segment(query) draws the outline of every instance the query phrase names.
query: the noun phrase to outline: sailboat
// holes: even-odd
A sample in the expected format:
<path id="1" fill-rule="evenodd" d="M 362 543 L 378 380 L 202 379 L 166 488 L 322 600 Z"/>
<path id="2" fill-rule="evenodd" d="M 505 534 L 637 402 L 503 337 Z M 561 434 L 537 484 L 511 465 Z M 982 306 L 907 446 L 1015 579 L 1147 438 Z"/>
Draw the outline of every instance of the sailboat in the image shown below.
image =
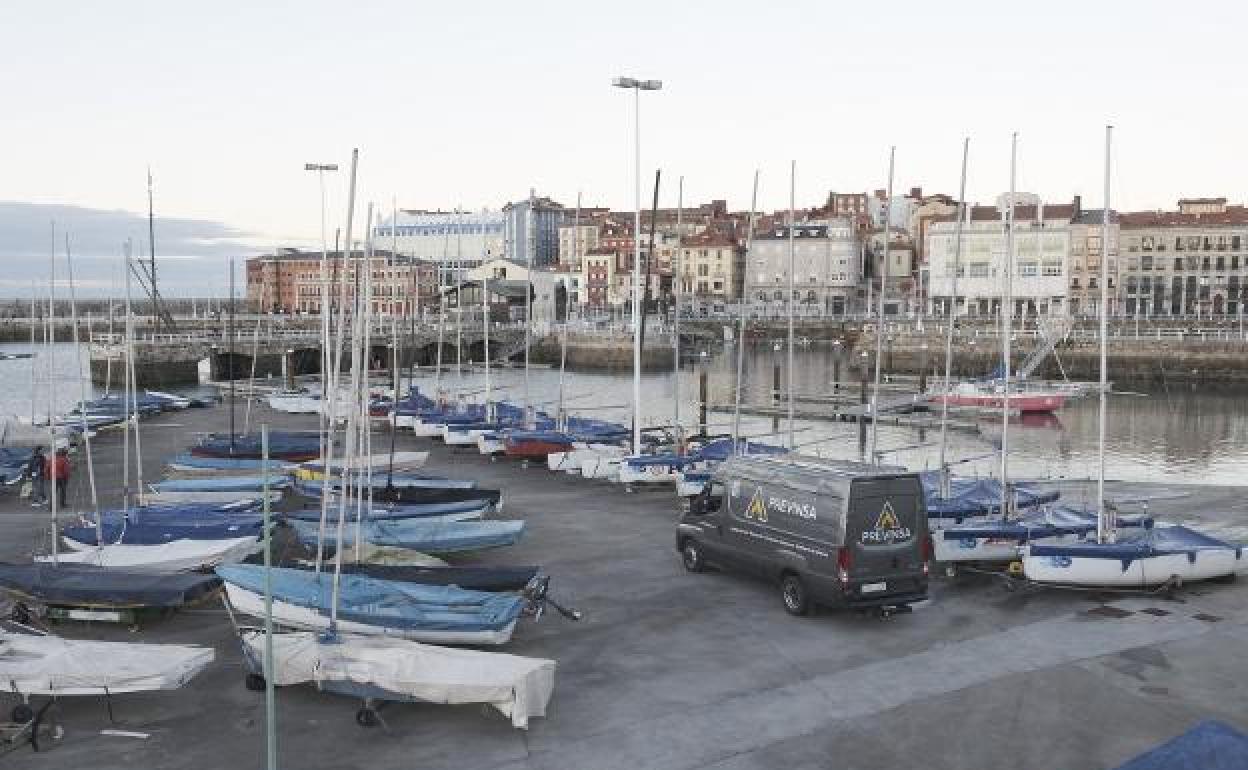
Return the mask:
<path id="1" fill-rule="evenodd" d="M 1095 539 L 1068 543 L 1032 543 L 1022 550 L 1023 575 L 1033 582 L 1080 587 L 1106 587 L 1132 589 L 1176 588 L 1187 582 L 1230 577 L 1245 566 L 1243 548 L 1184 526 L 1146 526 L 1123 532 L 1114 508 L 1105 497 L 1105 444 L 1107 420 L 1108 363 L 1107 354 L 1108 324 L 1108 261 L 1110 242 L 1110 198 L 1112 126 L 1107 126 L 1105 137 L 1105 166 L 1101 269 L 1100 324 L 1099 453 Z"/>

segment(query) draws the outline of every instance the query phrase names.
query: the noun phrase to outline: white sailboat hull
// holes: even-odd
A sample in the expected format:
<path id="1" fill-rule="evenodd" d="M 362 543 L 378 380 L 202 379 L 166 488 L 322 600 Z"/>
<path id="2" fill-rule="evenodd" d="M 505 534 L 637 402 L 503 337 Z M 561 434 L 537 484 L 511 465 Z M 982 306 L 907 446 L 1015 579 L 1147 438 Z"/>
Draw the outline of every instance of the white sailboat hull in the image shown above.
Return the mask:
<path id="1" fill-rule="evenodd" d="M 209 648 L 187 645 L 157 644 L 71 640 L 52 636 L 41 636 L 0 632 L 0 677 L 7 689 L 21 696 L 110 696 L 116 694 L 178 689 L 214 660 L 214 651 Z"/>
<path id="2" fill-rule="evenodd" d="M 544 716 L 554 685 L 555 661 L 499 653 L 443 648 L 390 638 L 342 636 L 327 644 L 310 632 L 273 634 L 273 673 L 265 672 L 277 686 L 311 683 L 331 691 L 337 690 L 387 700 L 427 702 L 441 704 L 487 704 L 508 717 L 515 728 L 526 729 L 531 718 Z M 248 657 L 263 664 L 265 637 L 262 631 L 244 632 L 243 641 L 249 652 Z"/>
<path id="3" fill-rule="evenodd" d="M 477 436 L 477 446 L 481 455 L 496 455 L 504 453 L 505 449 L 505 444 L 502 438 L 497 437 L 491 438 L 488 433 L 483 433 Z"/>
<path id="4" fill-rule="evenodd" d="M 673 468 L 666 466 L 654 466 L 634 467 L 625 462 L 620 462 L 616 479 L 619 483 L 628 484 L 675 484 L 680 478 L 680 472 Z"/>
<path id="5" fill-rule="evenodd" d="M 1125 566 L 1122 559 L 1109 557 L 1053 556 L 1033 556 L 1025 550 L 1022 557 L 1024 573 L 1029 580 L 1060 585 L 1141 588 L 1160 586 L 1176 578 L 1184 583 L 1226 577 L 1235 573 L 1244 563 L 1232 549 L 1197 551 L 1192 559 L 1185 553 L 1151 555 L 1135 559 Z"/>
<path id="6" fill-rule="evenodd" d="M 446 445 L 457 446 L 470 446 L 477 445 L 479 436 L 491 431 L 483 429 L 475 429 L 465 430 L 455 429 L 449 426 L 443 426 L 441 437 L 443 441 Z"/>
<path id="7" fill-rule="evenodd" d="M 336 626 L 341 633 L 389 637 L 433 644 L 488 645 L 501 645 L 510 640 L 515 628 L 515 620 L 499 630 L 458 631 L 400 628 L 393 628 L 340 619 Z M 272 603 L 273 622 L 283 627 L 314 631 L 328 631 L 330 618 L 316 609 L 274 599 Z M 228 598 L 232 606 L 241 613 L 259 618 L 265 617 L 264 596 L 226 581 L 225 588 Z"/>
<path id="8" fill-rule="evenodd" d="M 66 538 L 60 540 L 69 550 L 60 552 L 55 560 L 51 555 L 36 556 L 34 561 L 68 563 L 157 572 L 182 572 L 213 568 L 219 565 L 240 562 L 259 549 L 261 542 L 254 536 L 224 540 L 194 540 L 184 539 L 149 545 L 109 544 L 102 546 L 85 545 Z"/>
<path id="9" fill-rule="evenodd" d="M 433 423 L 426 423 L 422 421 L 414 421 L 411 426 L 414 435 L 420 437 L 439 437 L 445 428 L 445 424 Z"/>
<path id="10" fill-rule="evenodd" d="M 596 454 L 592 456 L 583 456 L 580 463 L 580 469 L 582 477 L 590 479 L 597 479 L 614 480 L 618 477 L 623 457 L 603 454 Z"/>
<path id="11" fill-rule="evenodd" d="M 307 396 L 269 396 L 267 400 L 270 408 L 286 413 L 299 414 L 319 414 L 324 404 L 321 399 Z"/>

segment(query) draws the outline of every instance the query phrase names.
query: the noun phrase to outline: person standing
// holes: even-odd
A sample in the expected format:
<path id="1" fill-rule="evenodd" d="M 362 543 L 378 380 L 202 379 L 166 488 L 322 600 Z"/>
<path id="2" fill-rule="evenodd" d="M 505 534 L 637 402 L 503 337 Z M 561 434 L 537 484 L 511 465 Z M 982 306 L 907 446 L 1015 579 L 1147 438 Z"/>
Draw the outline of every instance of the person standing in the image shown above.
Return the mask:
<path id="1" fill-rule="evenodd" d="M 36 446 L 33 450 L 27 465 L 26 471 L 32 485 L 31 496 L 31 506 L 40 506 L 46 502 L 46 486 L 45 481 L 46 477 L 45 468 L 46 460 L 42 446 Z"/>
<path id="2" fill-rule="evenodd" d="M 67 508 L 67 489 L 71 471 L 71 466 L 69 461 L 67 448 L 56 449 L 55 457 L 47 459 L 46 468 L 46 476 L 53 480 L 58 507 L 62 509 Z"/>

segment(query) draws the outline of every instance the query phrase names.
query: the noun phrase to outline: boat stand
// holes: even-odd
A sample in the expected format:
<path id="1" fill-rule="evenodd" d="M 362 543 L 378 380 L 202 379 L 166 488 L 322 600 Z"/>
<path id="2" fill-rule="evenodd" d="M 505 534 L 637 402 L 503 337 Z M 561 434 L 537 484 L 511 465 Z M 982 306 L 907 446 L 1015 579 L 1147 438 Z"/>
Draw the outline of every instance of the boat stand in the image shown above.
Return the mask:
<path id="1" fill-rule="evenodd" d="M 1159 597 L 1169 600 L 1177 600 L 1177 593 L 1182 589 L 1184 584 L 1180 576 L 1174 575 L 1164 583 L 1154 587 L 1141 587 L 1137 588 L 1127 587 L 1083 586 L 1061 584 L 1029 580 L 1021 575 L 1021 568 L 1018 575 L 1010 574 L 1003 575 L 1006 591 L 1027 590 L 1058 590 L 1082 593 L 1107 594 L 1121 596 L 1146 596 Z"/>

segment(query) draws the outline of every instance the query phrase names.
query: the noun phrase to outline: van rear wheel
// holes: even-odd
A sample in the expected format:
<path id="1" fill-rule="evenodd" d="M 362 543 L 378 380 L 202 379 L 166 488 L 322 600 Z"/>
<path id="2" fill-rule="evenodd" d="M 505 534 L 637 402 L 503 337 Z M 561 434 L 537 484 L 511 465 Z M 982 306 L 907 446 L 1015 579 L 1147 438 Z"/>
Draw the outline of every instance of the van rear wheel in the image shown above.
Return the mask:
<path id="1" fill-rule="evenodd" d="M 695 573 L 704 571 L 705 567 L 705 561 L 700 547 L 696 541 L 691 538 L 684 540 L 681 551 L 683 565 L 687 571 Z"/>
<path id="2" fill-rule="evenodd" d="M 808 614 L 810 607 L 810 601 L 804 583 L 798 575 L 791 573 L 783 575 L 781 583 L 782 598 L 785 610 L 790 614 L 797 616 L 804 616 Z"/>

